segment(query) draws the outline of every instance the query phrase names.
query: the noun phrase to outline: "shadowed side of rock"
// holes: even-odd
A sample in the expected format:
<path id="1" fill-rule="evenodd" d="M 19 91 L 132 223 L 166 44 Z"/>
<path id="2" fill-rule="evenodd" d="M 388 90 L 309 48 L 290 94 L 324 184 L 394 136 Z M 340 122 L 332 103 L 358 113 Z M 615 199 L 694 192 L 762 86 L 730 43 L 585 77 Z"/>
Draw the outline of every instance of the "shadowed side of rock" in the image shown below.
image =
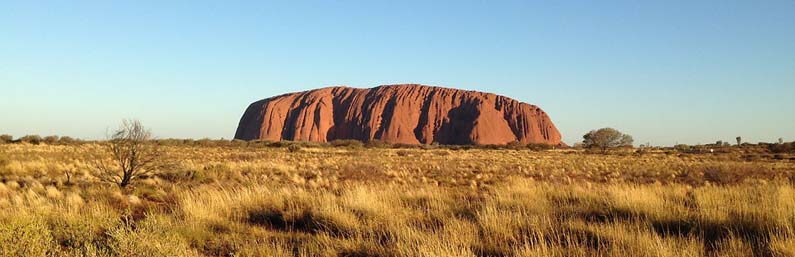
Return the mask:
<path id="1" fill-rule="evenodd" d="M 248 106 L 240 121 L 235 138 L 245 140 L 281 140 L 325 142 L 340 139 L 353 139 L 365 141 L 380 140 L 393 143 L 416 144 L 504 144 L 516 141 L 525 144 L 535 143 L 560 144 L 561 135 L 546 113 L 538 107 L 495 94 L 410 84 L 383 86 L 367 89 L 343 87 L 332 87 L 282 95 L 258 101 Z"/>

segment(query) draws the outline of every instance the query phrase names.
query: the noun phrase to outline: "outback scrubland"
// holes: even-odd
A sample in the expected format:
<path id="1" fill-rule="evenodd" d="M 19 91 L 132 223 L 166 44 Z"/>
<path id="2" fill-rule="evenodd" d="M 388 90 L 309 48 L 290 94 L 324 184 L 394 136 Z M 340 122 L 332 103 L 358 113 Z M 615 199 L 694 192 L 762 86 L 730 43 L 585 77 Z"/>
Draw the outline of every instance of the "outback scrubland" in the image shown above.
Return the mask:
<path id="1" fill-rule="evenodd" d="M 757 148 L 725 147 L 710 151 L 702 149 L 627 149 L 601 153 L 587 153 L 581 150 L 482 149 L 454 148 L 367 148 L 352 143 L 321 146 L 235 144 L 218 146 L 185 145 L 162 142 L 165 162 L 154 175 L 141 178 L 126 189 L 101 181 L 91 159 L 102 149 L 101 142 L 58 145 L 0 144 L 0 255 L 5 256 L 795 256 L 795 160 L 790 152 L 772 154 Z"/>

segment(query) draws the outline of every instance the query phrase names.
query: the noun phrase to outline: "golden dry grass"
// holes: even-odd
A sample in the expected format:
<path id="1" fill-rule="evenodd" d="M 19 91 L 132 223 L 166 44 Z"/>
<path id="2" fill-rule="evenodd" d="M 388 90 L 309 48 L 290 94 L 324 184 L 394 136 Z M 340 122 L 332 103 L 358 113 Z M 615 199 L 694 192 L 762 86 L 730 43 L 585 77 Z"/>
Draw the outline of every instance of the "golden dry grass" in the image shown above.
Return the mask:
<path id="1" fill-rule="evenodd" d="M 173 146 L 167 148 L 169 164 L 158 175 L 140 180 L 134 188 L 124 191 L 98 180 L 87 159 L 98 145 L 59 146 L 16 144 L 0 147 L 0 256 L 795 256 L 795 161 L 766 159 L 749 160 L 728 154 L 681 155 L 661 153 L 596 155 L 573 151 L 548 151 L 417 149 L 306 148 L 291 152 L 288 148 L 210 147 Z"/>

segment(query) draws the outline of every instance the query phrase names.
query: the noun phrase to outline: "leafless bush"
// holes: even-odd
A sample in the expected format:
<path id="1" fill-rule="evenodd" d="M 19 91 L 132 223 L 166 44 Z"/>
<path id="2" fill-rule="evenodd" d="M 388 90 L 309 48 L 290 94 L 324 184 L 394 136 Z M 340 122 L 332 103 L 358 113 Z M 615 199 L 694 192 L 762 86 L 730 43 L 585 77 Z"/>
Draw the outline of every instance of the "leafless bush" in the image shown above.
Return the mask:
<path id="1" fill-rule="evenodd" d="M 153 138 L 151 132 L 142 125 L 139 121 L 135 120 L 130 121 L 125 120 L 117 130 L 110 135 L 105 145 L 106 149 L 103 156 L 98 156 L 95 160 L 94 164 L 101 174 L 101 178 L 106 181 L 116 184 L 123 189 L 142 176 L 150 176 L 162 164 L 160 160 L 162 155 L 160 147 L 152 142 Z M 107 156 L 110 156 L 109 161 Z"/>

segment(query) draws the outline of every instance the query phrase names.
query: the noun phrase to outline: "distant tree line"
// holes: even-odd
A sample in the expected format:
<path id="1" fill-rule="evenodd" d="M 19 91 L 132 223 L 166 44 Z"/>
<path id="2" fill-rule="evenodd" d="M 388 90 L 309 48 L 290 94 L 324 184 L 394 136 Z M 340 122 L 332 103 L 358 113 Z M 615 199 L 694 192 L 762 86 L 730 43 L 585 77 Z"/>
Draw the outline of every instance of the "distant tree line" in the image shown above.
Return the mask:
<path id="1" fill-rule="evenodd" d="M 478 149 L 506 149 L 539 151 L 569 147 L 563 146 L 556 146 L 545 144 L 531 144 L 527 145 L 516 142 L 500 145 L 441 145 L 437 144 L 425 145 L 420 145 L 393 143 L 377 140 L 373 140 L 365 142 L 349 139 L 335 140 L 328 142 L 282 141 L 255 140 L 251 141 L 203 138 L 205 139 L 150 139 L 153 143 L 162 146 L 230 147 L 258 147 L 281 148 L 293 147 L 293 149 L 310 148 L 340 147 L 353 149 L 362 148 L 383 148 L 400 149 L 404 148 L 461 150 Z M 795 152 L 795 142 L 784 142 L 783 138 L 779 138 L 775 143 L 760 142 L 755 144 L 744 142 L 737 145 L 721 140 L 714 143 L 693 145 L 681 144 L 670 147 L 656 147 L 663 149 L 668 149 L 688 153 L 704 153 L 712 151 L 717 153 L 726 152 L 735 147 L 746 148 L 753 148 L 774 153 L 780 153 Z M 617 148 L 633 148 L 632 136 L 611 128 L 604 128 L 591 131 L 583 136 L 583 141 L 574 145 L 574 149 L 583 148 L 597 150 L 603 152 Z M 0 136 L 0 144 L 19 143 L 57 145 L 71 145 L 102 142 L 94 140 L 83 140 L 65 136 L 50 136 L 28 135 L 18 138 L 5 134 Z M 640 148 L 650 148 L 650 145 L 641 145 Z"/>
<path id="2" fill-rule="evenodd" d="M 745 142 L 738 145 L 730 144 L 726 142 L 718 141 L 716 143 L 708 144 L 700 144 L 694 145 L 680 144 L 670 147 L 662 148 L 670 151 L 674 151 L 682 153 L 694 154 L 715 153 L 770 153 L 774 154 L 785 153 L 795 153 L 795 142 L 787 142 L 773 143 L 761 142 L 754 144 Z"/>
<path id="3" fill-rule="evenodd" d="M 546 150 L 553 149 L 560 146 L 556 146 L 545 144 L 523 144 L 516 142 L 500 145 L 452 145 L 430 144 L 413 144 L 391 143 L 379 140 L 363 141 L 351 139 L 343 139 L 326 142 L 292 141 L 279 141 L 257 140 L 250 141 L 236 140 L 222 140 L 202 139 L 198 140 L 186 139 L 164 139 L 155 141 L 159 144 L 171 146 L 210 146 L 233 147 L 266 147 L 275 148 L 292 147 L 293 149 L 300 148 L 327 148 L 331 147 L 338 148 L 358 149 L 375 148 L 400 149 L 443 149 L 458 150 L 481 149 L 503 149 L 526 150 Z"/>
<path id="4" fill-rule="evenodd" d="M 201 139 L 177 139 L 170 138 L 166 139 L 151 139 L 148 141 L 161 146 L 188 146 L 211 147 L 271 147 L 276 148 L 294 146 L 300 148 L 321 148 L 325 147 L 360 148 L 393 148 L 397 149 L 406 148 L 441 149 L 461 150 L 476 149 L 484 149 L 547 150 L 561 147 L 545 144 L 524 144 L 517 142 L 512 142 L 502 145 L 442 145 L 438 144 L 424 145 L 393 143 L 377 140 L 373 140 L 365 142 L 359 140 L 347 139 L 335 140 L 328 142 L 286 141 L 276 141 L 258 140 L 246 141 L 242 140 L 212 139 L 207 138 Z M 61 137 L 57 136 L 50 136 L 42 137 L 38 135 L 27 135 L 16 139 L 10 135 L 0 135 L 0 144 L 11 143 L 45 144 L 52 145 L 69 145 L 89 143 L 97 143 L 109 140 L 83 140 L 65 136 Z"/>
<path id="5" fill-rule="evenodd" d="M 53 135 L 44 137 L 37 135 L 28 135 L 15 139 L 10 135 L 5 134 L 0 136 L 0 144 L 19 143 L 37 144 L 60 145 L 68 145 L 77 144 L 85 141 L 78 139 L 66 136 L 57 136 Z"/>

